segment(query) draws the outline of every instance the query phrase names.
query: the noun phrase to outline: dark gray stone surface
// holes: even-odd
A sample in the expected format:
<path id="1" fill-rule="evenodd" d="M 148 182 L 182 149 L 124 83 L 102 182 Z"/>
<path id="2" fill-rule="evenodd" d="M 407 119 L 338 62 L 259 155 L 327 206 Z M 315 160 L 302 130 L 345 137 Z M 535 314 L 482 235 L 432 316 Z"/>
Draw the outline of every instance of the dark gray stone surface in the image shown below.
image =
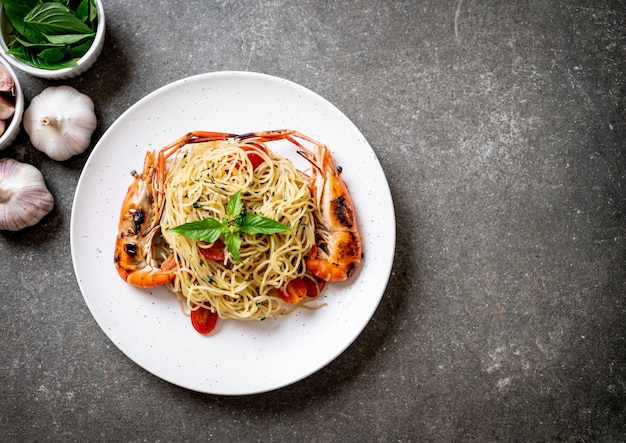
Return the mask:
<path id="1" fill-rule="evenodd" d="M 0 441 L 178 441 L 198 438 L 221 441 L 619 441 L 626 439 L 625 175 L 626 121 L 626 3 L 619 1 L 383 1 L 135 1 L 105 0 L 108 22 L 106 46 L 96 65 L 77 79 L 53 83 L 19 74 L 28 100 L 50 84 L 70 84 L 93 97 L 100 122 L 91 146 L 128 107 L 155 89 L 189 75 L 219 70 L 248 70 L 280 76 L 306 86 L 335 104 L 360 128 L 376 152 L 388 178 L 396 209 L 398 242 L 392 276 L 379 309 L 365 331 L 345 353 L 313 376 L 278 391 L 247 397 L 221 397 L 191 392 L 164 382 L 134 364 L 110 342 L 89 313 L 74 277 L 69 246 L 70 215 L 75 186 L 90 151 L 63 163 L 53 162 L 31 146 L 25 133 L 0 155 L 31 163 L 41 169 L 56 200 L 56 209 L 37 226 L 17 233 L 0 232 Z"/>

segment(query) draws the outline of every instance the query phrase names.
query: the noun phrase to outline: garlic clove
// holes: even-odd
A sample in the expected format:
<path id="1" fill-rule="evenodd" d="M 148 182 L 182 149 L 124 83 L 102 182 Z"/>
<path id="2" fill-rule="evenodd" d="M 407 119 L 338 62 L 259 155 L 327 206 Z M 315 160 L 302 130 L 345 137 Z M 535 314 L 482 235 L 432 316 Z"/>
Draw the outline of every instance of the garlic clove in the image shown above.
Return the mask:
<path id="1" fill-rule="evenodd" d="M 0 91 L 7 92 L 14 92 L 14 88 L 15 86 L 14 81 L 12 77 L 6 67 L 0 64 Z"/>
<path id="2" fill-rule="evenodd" d="M 97 125 L 97 119 L 95 114 L 93 101 L 86 95 L 69 86 L 62 86 L 45 88 L 39 95 L 33 98 L 23 117 L 23 126 L 35 148 L 45 153 L 51 158 L 58 161 L 63 161 L 83 152 L 87 149 L 91 141 L 91 137 Z"/>
<path id="3" fill-rule="evenodd" d="M 0 162 L 0 230 L 18 231 L 23 228 L 37 224 L 41 219 L 51 211 L 54 206 L 54 198 L 47 188 L 42 173 L 34 166 L 4 157 Z"/>
<path id="4" fill-rule="evenodd" d="M 15 112 L 15 104 L 10 100 L 3 95 L 0 94 L 0 120 L 7 120 L 11 118 Z"/>

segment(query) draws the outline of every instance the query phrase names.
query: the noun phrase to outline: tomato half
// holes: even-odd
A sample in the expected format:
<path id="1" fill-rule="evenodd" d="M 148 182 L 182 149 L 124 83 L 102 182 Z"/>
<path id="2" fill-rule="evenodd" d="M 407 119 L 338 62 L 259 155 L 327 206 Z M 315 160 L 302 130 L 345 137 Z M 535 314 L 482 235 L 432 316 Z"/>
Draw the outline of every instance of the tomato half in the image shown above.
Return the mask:
<path id="1" fill-rule="evenodd" d="M 303 278 L 304 282 L 306 286 L 306 296 L 313 298 L 318 296 L 320 292 L 321 293 L 325 286 L 326 281 L 318 279 L 315 281 L 310 278 Z"/>
<path id="2" fill-rule="evenodd" d="M 306 284 L 303 279 L 297 278 L 287 283 L 286 287 L 277 290 L 277 294 L 281 299 L 287 303 L 297 303 L 303 299 L 307 294 L 307 288 Z"/>
<path id="3" fill-rule="evenodd" d="M 213 312 L 208 309 L 203 307 L 199 307 L 198 309 L 191 311 L 191 321 L 194 328 L 198 333 L 202 334 L 206 334 L 211 332 L 215 328 L 218 318 L 218 314 Z"/>
<path id="4" fill-rule="evenodd" d="M 254 169 L 255 169 L 264 162 L 263 157 L 257 153 L 258 151 L 267 152 L 263 146 L 259 145 L 255 145 L 251 146 L 245 146 L 241 148 L 247 152 L 248 159 L 249 159 Z"/>
<path id="5" fill-rule="evenodd" d="M 218 240 L 213 243 L 210 247 L 200 247 L 200 244 L 198 247 L 199 252 L 206 258 L 211 260 L 220 261 L 224 261 L 225 257 L 225 251 L 226 247 L 224 243 L 220 237 Z M 203 246 L 208 243 L 202 243 Z"/>

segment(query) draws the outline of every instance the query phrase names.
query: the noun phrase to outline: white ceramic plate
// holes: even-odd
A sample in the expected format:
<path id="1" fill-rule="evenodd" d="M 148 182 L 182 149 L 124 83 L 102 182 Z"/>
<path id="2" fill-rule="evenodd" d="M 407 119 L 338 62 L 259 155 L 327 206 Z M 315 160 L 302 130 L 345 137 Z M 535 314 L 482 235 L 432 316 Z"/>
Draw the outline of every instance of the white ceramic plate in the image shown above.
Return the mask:
<path id="1" fill-rule="evenodd" d="M 380 302 L 390 276 L 395 246 L 395 215 L 387 181 L 373 150 L 360 132 L 345 115 L 322 97 L 295 83 L 267 75 L 243 72 L 217 72 L 186 78 L 155 91 L 131 107 L 107 130 L 90 155 L 79 181 L 72 209 L 71 246 L 74 269 L 84 298 L 97 323 L 117 347 L 136 363 L 160 378 L 195 391 L 225 395 L 243 395 L 270 391 L 303 379 L 331 362 L 352 343 L 368 323 Z M 160 148 L 193 129 L 237 133 L 283 128 L 296 129 L 326 144 L 332 151 L 336 165 L 343 166 L 343 177 L 351 191 L 363 243 L 364 257 L 358 270 L 348 282 L 328 285 L 322 300 L 329 305 L 317 311 L 299 310 L 288 316 L 257 322 L 221 320 L 212 334 L 205 336 L 196 333 L 187 317 L 182 314 L 175 296 L 163 287 L 145 290 L 132 287 L 121 280 L 114 267 L 113 254 L 121 203 L 132 180 L 129 171 L 142 168 L 145 151 Z M 271 144 L 272 149 L 297 161 L 298 157 L 291 145 Z"/>

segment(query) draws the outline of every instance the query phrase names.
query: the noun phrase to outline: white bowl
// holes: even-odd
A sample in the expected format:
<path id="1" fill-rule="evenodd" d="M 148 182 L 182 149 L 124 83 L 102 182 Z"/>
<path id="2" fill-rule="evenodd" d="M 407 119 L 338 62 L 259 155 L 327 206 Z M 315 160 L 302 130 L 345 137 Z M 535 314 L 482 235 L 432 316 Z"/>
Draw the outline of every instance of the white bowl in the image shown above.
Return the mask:
<path id="1" fill-rule="evenodd" d="M 36 77 L 54 80 L 73 78 L 84 72 L 94 64 L 98 57 L 104 45 L 105 27 L 105 15 L 103 6 L 101 0 L 95 0 L 98 16 L 98 24 L 94 41 L 89 49 L 77 62 L 77 66 L 68 68 L 56 69 L 42 69 L 33 67 L 25 64 L 12 55 L 6 54 L 11 36 L 9 34 L 11 27 L 10 23 L 4 12 L 4 7 L 0 8 L 0 48 L 2 57 L 16 68 Z"/>
<path id="2" fill-rule="evenodd" d="M 8 63 L 4 59 L 0 59 L 0 63 L 5 67 L 13 79 L 15 87 L 15 111 L 10 123 L 6 128 L 4 132 L 0 137 L 0 150 L 2 150 L 9 146 L 16 138 L 20 131 L 24 109 L 24 98 L 22 88 L 14 71 Z"/>

